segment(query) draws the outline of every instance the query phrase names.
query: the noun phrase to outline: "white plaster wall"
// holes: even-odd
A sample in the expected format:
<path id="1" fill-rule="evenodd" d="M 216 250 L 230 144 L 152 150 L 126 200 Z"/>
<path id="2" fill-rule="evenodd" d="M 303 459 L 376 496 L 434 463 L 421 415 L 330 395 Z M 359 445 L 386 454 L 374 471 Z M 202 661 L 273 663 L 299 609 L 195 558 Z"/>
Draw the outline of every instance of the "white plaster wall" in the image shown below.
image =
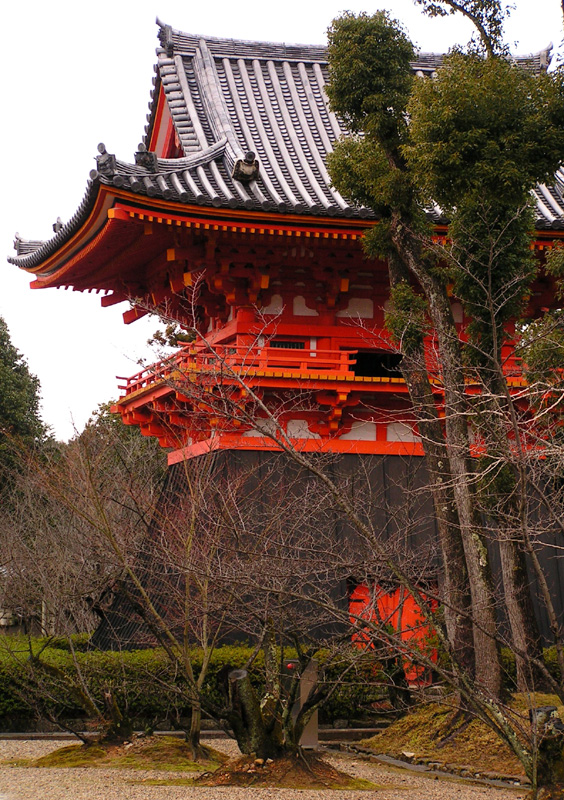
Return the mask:
<path id="1" fill-rule="evenodd" d="M 350 431 L 340 436 L 339 439 L 344 440 L 369 441 L 376 441 L 376 425 L 374 422 L 365 420 L 357 420 L 352 423 L 352 426 Z"/>
<path id="2" fill-rule="evenodd" d="M 374 317 L 374 307 L 373 300 L 369 298 L 359 298 L 351 297 L 346 309 L 339 310 L 335 316 L 340 317 L 371 319 Z"/>

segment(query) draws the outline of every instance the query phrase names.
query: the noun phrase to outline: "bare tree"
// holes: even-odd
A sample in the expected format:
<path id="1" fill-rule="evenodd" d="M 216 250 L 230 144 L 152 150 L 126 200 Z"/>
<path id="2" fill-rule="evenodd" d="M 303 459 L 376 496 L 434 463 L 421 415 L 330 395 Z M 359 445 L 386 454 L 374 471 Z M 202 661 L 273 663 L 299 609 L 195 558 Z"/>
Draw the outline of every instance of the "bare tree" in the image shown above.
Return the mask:
<path id="1" fill-rule="evenodd" d="M 345 626 L 347 616 L 350 636 L 350 610 L 345 612 L 321 585 L 310 578 L 306 597 L 296 578 L 305 564 L 307 575 L 322 575 L 334 586 L 344 579 L 360 573 L 368 586 L 376 586 L 382 581 L 391 580 L 417 600 L 423 619 L 435 630 L 440 648 L 448 660 L 448 666 L 434 667 L 444 681 L 458 693 L 467 709 L 491 726 L 513 749 L 534 781 L 550 780 L 552 765 L 545 757 L 544 744 L 551 739 L 552 733 L 544 734 L 534 713 L 529 721 L 519 718 L 491 694 L 476 686 L 466 664 L 454 653 L 448 632 L 434 612 L 432 603 L 433 593 L 421 588 L 421 576 L 430 571 L 420 555 L 411 565 L 404 552 L 398 553 L 397 547 L 387 548 L 380 529 L 347 492 L 347 486 L 335 481 L 329 465 L 296 449 L 290 440 L 277 410 L 269 407 L 268 399 L 256 393 L 245 379 L 244 365 L 235 367 L 212 343 L 204 341 L 203 345 L 213 356 L 216 367 L 199 381 L 184 379 L 178 370 L 179 361 L 167 374 L 159 373 L 158 380 L 173 380 L 195 407 L 206 401 L 208 411 L 214 418 L 249 425 L 271 439 L 290 461 L 310 475 L 334 512 L 353 532 L 354 548 L 337 550 L 326 544 L 322 561 L 314 564 L 301 552 L 297 554 L 291 540 L 281 541 L 277 552 L 285 553 L 290 564 L 293 581 L 286 589 L 269 590 L 271 596 L 283 596 L 319 609 Z M 371 644 L 383 659 L 384 650 L 393 651 L 397 658 L 408 658 L 428 668 L 434 668 L 428 653 L 406 642 L 382 622 L 381 616 L 361 614 L 353 621 L 362 627 L 363 635 L 369 635 Z M 526 664 L 529 676 L 539 673 L 556 692 L 561 689 L 542 660 L 519 647 L 519 643 L 505 638 L 496 626 L 493 632 L 482 631 L 496 647 L 500 644 L 511 645 L 516 657 Z M 251 563 L 258 566 L 248 576 L 239 561 L 235 575 L 245 575 L 244 586 L 254 586 L 253 594 L 267 586 L 270 573 L 254 551 Z M 475 496 L 480 498 L 479 475 L 469 467 L 464 478 L 473 483 Z M 470 617 L 467 608 L 457 607 L 450 611 Z M 309 547 L 317 550 L 318 527 Z M 435 592 L 434 600 L 444 601 L 444 595 Z M 234 387 L 245 388 L 244 396 L 234 391 Z M 307 523 L 300 519 L 300 528 L 307 532 Z M 468 426 L 468 411 L 464 410 L 464 424 Z M 258 584 L 253 582 L 253 575 L 260 576 Z M 260 705 L 253 701 L 252 708 L 259 709 Z M 476 505 L 475 514 L 480 514 L 480 506 Z M 234 575 L 230 574 L 232 587 Z"/>
<path id="2" fill-rule="evenodd" d="M 35 479 L 66 512 L 76 514 L 88 533 L 88 546 L 103 548 L 127 597 L 152 640 L 161 644 L 186 681 L 186 696 L 193 707 L 194 729 L 188 734 L 196 751 L 200 713 L 208 714 L 233 731 L 242 750 L 270 757 L 296 749 L 305 724 L 356 667 L 370 658 L 375 665 L 396 665 L 394 692 L 401 694 L 405 686 L 396 678 L 406 660 L 434 672 L 462 698 L 466 708 L 488 723 L 514 750 L 535 781 L 540 765 L 547 775 L 551 764 L 544 764 L 540 723 L 534 715 L 529 724 L 474 684 L 471 671 L 455 651 L 437 608 L 445 596 L 431 578 L 441 576 L 433 546 L 410 552 L 400 538 L 386 536 L 374 507 L 387 501 L 375 491 L 368 460 L 363 462 L 364 476 L 338 472 L 334 458 L 322 454 L 308 455 L 295 448 L 276 409 L 250 386 L 243 368 L 208 342 L 203 344 L 214 357 L 215 368 L 194 382 L 190 365 L 177 359 L 155 369 L 154 380 L 171 382 L 196 410 L 205 402 L 202 427 L 211 415 L 218 423 L 247 425 L 271 439 L 277 450 L 269 466 L 233 467 L 214 454 L 177 465 L 178 485 L 164 504 L 151 503 L 151 524 L 144 524 L 142 536 L 124 524 L 124 510 L 137 521 L 139 511 L 122 485 L 116 495 L 108 492 L 107 475 L 93 468 L 92 454 L 75 455 L 72 470 L 37 469 Z M 223 702 L 211 701 L 205 690 L 205 671 L 196 674 L 190 656 L 191 645 L 201 645 L 207 659 L 215 646 L 227 637 L 244 635 L 253 641 L 265 664 L 264 692 L 258 696 L 248 670 L 227 672 Z M 390 624 L 379 603 L 380 586 L 395 585 L 416 601 L 423 626 L 433 629 L 442 657 L 437 664 L 431 652 Z M 282 681 L 282 664 L 290 648 L 297 653 L 301 671 L 323 654 L 324 666 L 320 680 L 297 715 L 292 714 L 298 681 Z M 368 603 L 356 612 L 348 603 L 350 580 L 367 587 Z M 403 508 L 387 509 L 398 529 L 408 533 L 415 521 Z M 329 666 L 341 663 L 340 678 L 329 680 Z M 467 608 L 450 606 L 450 612 L 471 618 Z M 513 643 L 514 652 L 522 659 L 529 657 Z M 533 664 L 550 679 L 544 663 Z M 115 505 L 121 511 L 114 517 L 109 510 Z M 493 642 L 505 641 L 497 630 Z M 308 403 L 307 391 L 297 402 Z M 404 492 L 408 502 L 418 495 Z"/>

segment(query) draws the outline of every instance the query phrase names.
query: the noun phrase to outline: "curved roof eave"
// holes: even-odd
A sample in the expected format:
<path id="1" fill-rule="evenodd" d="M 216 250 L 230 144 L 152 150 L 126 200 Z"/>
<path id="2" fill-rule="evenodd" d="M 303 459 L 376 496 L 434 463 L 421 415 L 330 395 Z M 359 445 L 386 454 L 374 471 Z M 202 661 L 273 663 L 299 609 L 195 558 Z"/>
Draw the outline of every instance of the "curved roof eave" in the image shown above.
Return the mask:
<path id="1" fill-rule="evenodd" d="M 8 256 L 7 261 L 24 269 L 32 270 L 55 253 L 73 237 L 81 228 L 94 208 L 98 195 L 100 183 L 99 179 L 88 179 L 86 190 L 82 200 L 73 216 L 59 229 L 51 239 L 40 241 L 25 240 L 16 234 L 14 245 L 16 256 Z"/>
<path id="2" fill-rule="evenodd" d="M 163 89 L 184 154 L 180 159 L 161 159 L 141 145 L 133 163 L 119 161 L 100 144 L 96 170 L 92 170 L 83 199 L 72 218 L 45 243 L 16 237 L 16 256 L 9 257 L 9 262 L 32 271 L 68 245 L 93 211 L 101 186 L 115 187 L 141 197 L 161 199 L 187 206 L 224 208 L 272 213 L 275 219 L 289 212 L 320 220 L 330 217 L 376 219 L 372 210 L 348 202 L 333 188 L 324 162 L 335 141 L 347 131 L 331 111 L 325 93 L 326 47 L 242 41 L 198 36 L 177 31 L 157 20 L 160 40 L 147 137 L 153 123 L 159 91 Z M 537 207 L 538 230 L 564 230 L 564 171 L 558 170 L 553 186 L 537 186 L 533 193 Z M 420 53 L 412 67 L 429 73 L 438 67 L 443 56 Z M 522 59 L 533 65 L 549 63 L 550 48 Z M 253 151 L 247 176 L 235 177 L 237 163 L 243 161 L 248 151 Z M 441 211 L 436 207 L 427 210 L 434 224 L 447 224 Z"/>
<path id="3" fill-rule="evenodd" d="M 51 239 L 44 241 L 25 240 L 20 237 L 15 238 L 16 255 L 8 257 L 9 262 L 25 270 L 34 270 L 69 243 L 87 221 L 95 208 L 102 186 L 121 189 L 149 203 L 155 198 L 178 203 L 180 212 L 185 212 L 190 205 L 197 208 L 236 208 L 260 212 L 268 211 L 282 222 L 286 213 L 298 214 L 319 222 L 333 218 L 365 219 L 367 223 L 377 217 L 368 209 L 349 206 L 346 213 L 341 209 L 336 209 L 330 214 L 319 209 L 313 214 L 310 209 L 296 208 L 289 205 L 283 208 L 267 202 L 252 201 L 243 206 L 238 203 L 230 203 L 228 199 L 194 192 L 186 176 L 176 171 L 170 171 L 170 164 L 157 173 L 151 173 L 135 164 L 116 163 L 116 172 L 111 176 L 98 175 L 88 181 L 84 198 L 73 216 Z M 564 230 L 564 203 L 557 187 L 537 186 L 533 193 L 537 206 L 537 231 Z M 427 210 L 430 220 L 436 224 L 445 225 L 449 223 L 440 209 L 435 206 Z M 196 173 L 204 168 L 200 163 L 191 169 Z M 93 229 L 98 230 L 106 217 L 99 219 L 98 228 L 93 222 Z M 195 161 L 183 159 L 183 166 Z M 190 174 L 190 168 L 182 170 Z M 105 195 L 111 198 L 111 191 Z"/>

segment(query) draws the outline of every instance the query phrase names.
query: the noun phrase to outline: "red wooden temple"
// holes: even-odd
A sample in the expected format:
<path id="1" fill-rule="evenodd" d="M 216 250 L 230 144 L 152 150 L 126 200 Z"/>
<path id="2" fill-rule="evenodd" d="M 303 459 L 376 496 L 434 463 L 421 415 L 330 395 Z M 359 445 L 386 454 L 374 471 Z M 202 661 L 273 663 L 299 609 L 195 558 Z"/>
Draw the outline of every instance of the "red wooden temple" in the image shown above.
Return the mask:
<path id="1" fill-rule="evenodd" d="M 102 307 L 128 302 L 123 318 L 127 325 L 153 309 L 199 333 L 167 360 L 124 380 L 116 407 L 126 424 L 138 425 L 145 435 L 158 437 L 172 465 L 211 450 L 276 451 L 278 435 L 264 410 L 249 398 L 248 386 L 275 416 L 289 439 L 301 450 L 383 457 L 390 466 L 395 458 L 423 455 L 405 385 L 383 320 L 388 297 L 387 265 L 364 257 L 361 241 L 366 227 L 378 223 L 369 209 L 352 205 L 332 188 L 325 161 L 336 139 L 347 132 L 329 107 L 323 87 L 328 79 L 326 48 L 228 40 L 186 34 L 159 23 L 160 44 L 145 134 L 132 163 L 121 162 L 101 145 L 83 200 L 72 219 L 60 227 L 48 242 L 18 241 L 14 263 L 34 276 L 31 288 L 63 287 L 100 292 Z M 539 253 L 564 236 L 563 170 L 552 184 L 536 187 L 537 229 L 532 245 Z M 535 286 L 530 312 L 552 303 L 551 285 L 541 274 Z M 442 57 L 420 54 L 412 67 L 418 74 L 432 74 Z M 523 61 L 530 70 L 547 69 L 549 53 L 544 51 Z M 447 222 L 437 207 L 429 209 L 438 237 L 446 236 Z M 218 389 L 230 399 L 232 413 L 222 415 L 213 401 Z M 454 317 L 461 334 L 466 323 L 460 303 L 452 297 Z M 517 365 L 509 358 L 507 367 L 513 384 L 522 384 Z"/>
<path id="2" fill-rule="evenodd" d="M 374 219 L 369 209 L 353 207 L 332 188 L 324 162 L 334 140 L 347 132 L 329 108 L 324 92 L 327 70 L 326 49 L 196 37 L 159 25 L 160 44 L 148 123 L 133 164 L 120 162 L 102 146 L 83 201 L 73 218 L 48 243 L 18 241 L 14 262 L 34 275 L 33 288 L 60 287 L 103 292 L 102 307 L 130 300 L 124 319 L 129 324 L 153 308 L 198 330 L 202 337 L 162 364 L 127 379 L 117 406 L 125 423 L 138 425 L 144 434 L 158 437 L 173 463 L 211 449 L 276 449 L 259 411 L 255 427 L 244 412 L 239 419 L 220 419 L 203 397 L 182 391 L 183 378 L 196 376 L 211 389 L 214 380 L 236 389 L 241 376 L 277 416 L 289 438 L 302 449 L 347 453 L 422 454 L 404 386 L 383 320 L 388 294 L 386 265 L 362 256 L 362 232 Z M 537 187 L 538 229 L 534 245 L 540 251 L 564 235 L 563 172 L 552 186 Z M 412 68 L 419 73 L 432 73 L 441 57 L 422 54 Z M 550 288 L 540 280 L 534 295 L 537 305 L 549 305 Z M 549 63 L 547 51 L 529 59 L 529 68 L 541 69 Z M 461 330 L 465 322 L 460 304 L 453 299 L 454 316 Z M 434 208 L 437 236 L 445 235 L 445 222 Z"/>

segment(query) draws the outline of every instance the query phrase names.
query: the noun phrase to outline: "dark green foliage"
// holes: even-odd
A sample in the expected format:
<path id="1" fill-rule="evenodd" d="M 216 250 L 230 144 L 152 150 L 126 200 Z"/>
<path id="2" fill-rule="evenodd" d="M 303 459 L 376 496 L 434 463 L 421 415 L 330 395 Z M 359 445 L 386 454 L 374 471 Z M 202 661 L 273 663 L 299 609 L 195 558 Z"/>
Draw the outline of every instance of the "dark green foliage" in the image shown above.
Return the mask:
<path id="1" fill-rule="evenodd" d="M 148 344 L 152 346 L 156 345 L 160 347 L 171 347 L 176 348 L 181 344 L 185 344 L 194 341 L 195 337 L 195 332 L 186 332 L 175 322 L 166 324 L 164 331 L 160 330 L 155 331 L 152 337 L 148 340 Z"/>
<path id="2" fill-rule="evenodd" d="M 398 22 L 391 20 L 385 11 L 380 11 L 371 16 L 364 13 L 356 16 L 348 11 L 333 22 L 328 32 L 330 71 L 330 83 L 327 90 L 333 110 L 342 116 L 351 131 L 400 140 L 405 134 L 407 124 L 403 112 L 409 96 L 413 79 L 409 64 L 414 57 L 413 45 Z"/>
<path id="3" fill-rule="evenodd" d="M 495 207 L 486 200 L 477 197 L 466 199 L 454 213 L 449 230 L 452 241 L 451 255 L 455 295 L 461 299 L 470 321 L 466 328 L 469 338 L 469 362 L 474 364 L 487 363 L 492 354 L 498 354 L 506 337 L 504 326 L 510 321 L 520 317 L 529 296 L 530 285 L 536 273 L 537 265 L 530 247 L 530 232 L 535 225 L 532 210 L 527 202 L 519 211 L 498 202 Z"/>
<path id="4" fill-rule="evenodd" d="M 388 215 L 393 196 L 397 193 L 387 158 L 378 144 L 361 137 L 351 137 L 338 143 L 334 151 L 328 155 L 328 163 L 340 192 L 358 204 L 372 208 L 379 218 Z"/>
<path id="5" fill-rule="evenodd" d="M 564 296 L 564 246 L 560 243 L 556 243 L 554 247 L 547 253 L 545 267 L 546 272 L 556 278 L 556 295 L 559 300 L 562 300 Z"/>
<path id="6" fill-rule="evenodd" d="M 547 272 L 555 277 L 560 279 L 564 278 L 564 246 L 560 243 L 556 243 L 552 249 L 548 251 L 546 258 L 546 264 L 545 268 Z"/>
<path id="7" fill-rule="evenodd" d="M 40 416 L 40 389 L 38 379 L 30 373 L 25 359 L 13 345 L 5 322 L 0 316 L 0 484 L 2 480 L 2 470 L 12 470 L 17 462 L 16 450 L 18 446 L 31 447 L 44 441 L 47 432 Z"/>
<path id="8" fill-rule="evenodd" d="M 392 250 L 388 221 L 400 217 L 411 230 L 430 241 L 422 203 L 437 202 L 450 217 L 451 249 L 442 255 L 448 272 L 472 322 L 468 330 L 472 344 L 471 359 L 476 364 L 498 355 L 506 334 L 503 326 L 521 313 L 534 272 L 529 243 L 534 224 L 530 193 L 535 183 L 552 176 L 564 151 L 564 80 L 561 73 L 533 75 L 507 59 L 501 39 L 504 12 L 500 3 L 475 0 L 435 3 L 421 1 L 430 15 L 461 12 L 470 17 L 480 30 L 483 42 L 488 41 L 490 59 L 475 51 L 450 53 L 433 80 L 414 78 L 409 63 L 414 51 L 401 26 L 381 11 L 372 16 L 347 13 L 334 22 L 329 32 L 330 82 L 327 90 L 333 109 L 342 116 L 356 136 L 338 143 L 328 162 L 332 178 L 339 191 L 356 202 L 372 208 L 382 222 L 366 236 L 366 249 L 370 256 L 387 257 Z"/>
<path id="9" fill-rule="evenodd" d="M 40 637 L 36 639 L 38 648 L 48 647 L 57 650 L 69 652 L 86 652 L 90 650 L 90 645 L 91 633 L 80 633 L 67 636 L 58 636 Z"/>
<path id="10" fill-rule="evenodd" d="M 175 726 L 191 715 L 185 686 L 164 652 L 160 649 L 125 652 L 77 652 L 84 645 L 84 638 L 73 637 L 77 653 L 76 658 L 89 689 L 98 702 L 103 706 L 103 690 L 111 687 L 120 709 L 126 710 L 139 727 L 167 720 Z M 357 720 L 374 713 L 371 704 L 382 700 L 386 696 L 378 663 L 367 660 L 358 663 L 348 674 L 342 686 L 321 709 L 320 722 L 329 724 L 338 719 Z M 8 730 L 14 720 L 32 720 L 36 713 L 27 701 L 32 695 L 35 682 L 26 666 L 28 644 L 22 640 L 19 645 L 13 640 L 8 648 L 0 649 L 0 729 Z M 223 702 L 226 669 L 244 667 L 251 653 L 251 648 L 244 646 L 222 646 L 214 652 L 205 687 L 206 698 L 219 705 Z M 85 718 L 84 710 L 69 691 L 69 686 L 50 683 L 52 697 L 44 702 L 53 715 L 63 718 Z M 76 671 L 66 640 L 52 640 L 59 646 L 46 648 L 41 656 L 47 662 L 65 671 L 71 684 L 76 681 Z M 509 649 L 503 647 L 501 655 L 507 690 L 513 690 L 515 681 L 515 657 Z M 340 680 L 343 672 L 343 662 L 323 667 L 324 654 L 320 653 L 321 673 L 329 684 Z M 252 680 L 258 690 L 262 689 L 264 663 L 260 654 L 252 667 Z M 544 650 L 544 658 L 553 676 L 558 679 L 558 666 L 554 647 Z M 196 676 L 201 664 L 201 653 L 196 650 L 193 654 Z M 295 652 L 288 651 L 287 658 L 295 657 Z M 37 651 L 45 643 L 37 640 Z"/>
<path id="11" fill-rule="evenodd" d="M 85 682 L 96 701 L 103 708 L 103 691 L 110 687 L 119 707 L 140 725 L 155 724 L 166 719 L 173 725 L 190 716 L 190 704 L 186 685 L 162 649 L 121 652 L 77 652 L 84 642 L 73 637 L 76 647 L 75 657 Z M 39 682 L 38 671 L 31 673 L 28 660 L 27 642 L 12 640 L 9 647 L 0 648 L 0 728 L 8 729 L 14 719 L 32 719 L 36 712 L 29 699 L 34 697 Z M 336 719 L 357 719 L 370 710 L 370 704 L 382 698 L 384 691 L 378 680 L 378 664 L 361 662 L 348 672 L 342 688 L 336 691 L 321 711 L 321 721 L 330 723 Z M 45 680 L 42 703 L 53 716 L 63 718 L 85 718 L 85 710 L 71 689 L 80 684 L 68 643 L 61 640 L 53 640 L 59 647 L 48 647 L 42 651 L 40 659 L 64 672 L 68 677 L 67 681 Z M 248 646 L 224 646 L 215 649 L 208 671 L 203 693 L 206 701 L 221 708 L 224 704 L 226 671 L 245 666 L 253 650 Z M 324 654 L 320 653 L 321 673 L 330 685 L 340 680 L 344 667 L 349 668 L 349 661 L 323 666 Z M 263 691 L 264 673 L 263 656 L 259 655 L 252 665 L 251 676 L 258 691 Z M 195 650 L 192 655 L 196 678 L 201 666 L 201 651 Z M 35 646 L 36 652 L 40 651 L 44 641 L 38 640 Z M 297 654 L 289 651 L 286 657 L 293 658 Z"/>
<path id="12" fill-rule="evenodd" d="M 415 182 L 450 215 L 449 236 L 453 245 L 449 253 L 456 295 L 460 298 L 471 321 L 467 329 L 472 347 L 470 353 L 473 363 L 486 363 L 489 358 L 498 358 L 505 336 L 504 325 L 521 314 L 535 270 L 530 247 L 530 233 L 534 226 L 530 192 L 536 182 L 545 180 L 554 174 L 564 150 L 564 95 L 561 75 L 534 75 L 501 57 L 484 59 L 477 54 L 455 52 L 448 56 L 435 79 L 418 81 L 408 105 L 411 122 L 411 142 L 403 148 Z"/>
<path id="13" fill-rule="evenodd" d="M 505 207 L 521 207 L 527 200 L 529 191 L 536 181 L 543 181 L 553 175 L 564 149 L 564 96 L 561 75 L 533 75 L 503 58 L 484 59 L 475 54 L 455 52 L 447 57 L 433 80 L 418 80 L 409 101 L 411 143 L 404 150 L 419 185 L 444 208 L 451 211 L 469 197 L 487 196 L 490 201 L 496 200 Z"/>
<path id="14" fill-rule="evenodd" d="M 539 383 L 553 386 L 562 385 L 564 362 L 564 311 L 547 312 L 542 318 L 527 325 L 522 334 L 522 356 L 524 364 L 525 373 L 530 384 Z"/>
<path id="15" fill-rule="evenodd" d="M 386 326 L 404 353 L 418 352 L 422 346 L 428 327 L 428 322 L 426 314 L 426 300 L 414 290 L 412 286 L 403 280 L 390 290 L 391 308 L 385 312 L 385 320 Z"/>
<path id="16" fill-rule="evenodd" d="M 38 712 L 33 700 L 40 691 L 41 699 L 40 712 L 42 707 L 54 717 L 72 718 L 89 717 L 79 696 L 73 689 L 81 683 L 74 662 L 75 658 L 86 685 L 100 707 L 104 708 L 104 691 L 110 687 L 120 709 L 144 719 L 163 718 L 168 708 L 174 715 L 175 703 L 174 691 L 167 691 L 168 683 L 174 690 L 175 676 L 164 653 L 157 651 L 145 651 L 122 654 L 113 652 L 79 652 L 74 657 L 67 651 L 49 647 L 41 652 L 40 659 L 46 666 L 46 670 L 35 664 L 32 670 L 25 644 L 0 653 L 0 718 L 18 717 L 27 718 L 35 716 Z M 51 666 L 63 673 L 65 679 L 57 679 L 48 673 Z"/>
<path id="17" fill-rule="evenodd" d="M 427 226 L 418 188 L 407 171 L 401 147 L 409 141 L 409 128 L 406 107 L 412 92 L 414 77 L 409 63 L 414 56 L 414 47 L 398 23 L 390 19 L 384 11 L 372 15 L 347 13 L 333 22 L 329 32 L 330 81 L 327 91 L 333 110 L 345 120 L 351 131 L 359 135 L 339 141 L 327 159 L 332 181 L 342 194 L 358 204 L 372 208 L 381 221 L 370 233 L 365 242 L 367 253 L 371 256 L 387 257 L 391 249 L 388 222 L 393 213 L 400 212 L 416 230 L 423 231 Z"/>

